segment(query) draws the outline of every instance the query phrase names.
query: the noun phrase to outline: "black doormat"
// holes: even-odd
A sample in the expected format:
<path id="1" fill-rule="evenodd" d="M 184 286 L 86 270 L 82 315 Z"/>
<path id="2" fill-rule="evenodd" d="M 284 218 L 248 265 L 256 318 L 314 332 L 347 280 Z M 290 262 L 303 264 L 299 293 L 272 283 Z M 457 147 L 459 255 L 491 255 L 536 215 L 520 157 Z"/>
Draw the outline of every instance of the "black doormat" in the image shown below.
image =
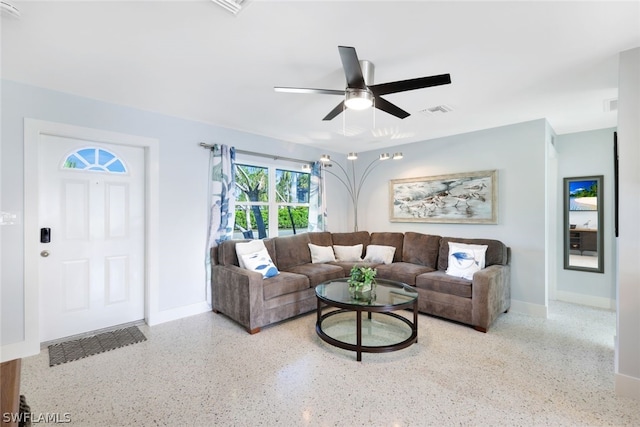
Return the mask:
<path id="1" fill-rule="evenodd" d="M 69 341 L 48 346 L 50 367 L 83 358 L 147 340 L 144 335 L 135 325 L 127 328 L 103 333 L 88 337 Z"/>

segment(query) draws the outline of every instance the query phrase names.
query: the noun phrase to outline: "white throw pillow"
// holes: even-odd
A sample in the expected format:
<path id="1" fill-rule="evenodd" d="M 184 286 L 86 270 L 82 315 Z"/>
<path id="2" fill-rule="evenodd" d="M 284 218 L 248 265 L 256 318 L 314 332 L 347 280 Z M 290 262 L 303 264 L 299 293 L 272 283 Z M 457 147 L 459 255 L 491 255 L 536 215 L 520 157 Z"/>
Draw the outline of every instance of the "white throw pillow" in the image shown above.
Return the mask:
<path id="1" fill-rule="evenodd" d="M 448 242 L 449 246 L 448 268 L 446 274 L 470 280 L 472 280 L 474 273 L 485 267 L 485 257 L 488 245 L 480 245 L 466 244 L 454 242 Z"/>
<path id="2" fill-rule="evenodd" d="M 254 253 L 247 254 L 243 254 L 242 258 L 246 267 L 245 269 L 257 272 L 262 274 L 264 279 L 275 276 L 279 274 L 279 272 L 269 256 L 268 252 L 266 248 Z"/>
<path id="3" fill-rule="evenodd" d="M 358 245 L 348 246 L 334 245 L 333 249 L 335 253 L 336 260 L 342 262 L 358 262 L 362 261 L 362 254 L 363 244 L 356 244 Z"/>
<path id="4" fill-rule="evenodd" d="M 392 264 L 396 248 L 392 246 L 376 245 L 368 245 L 364 261 L 374 263 Z"/>
<path id="5" fill-rule="evenodd" d="M 242 256 L 246 254 L 251 254 L 259 251 L 266 248 L 262 240 L 253 240 L 248 242 L 238 243 L 235 246 L 237 256 L 238 258 L 240 268 L 246 268 Z"/>
<path id="6" fill-rule="evenodd" d="M 321 263 L 332 262 L 336 261 L 335 255 L 333 250 L 331 246 L 323 246 L 315 245 L 310 243 L 308 244 L 310 251 L 311 255 L 312 263 Z"/>

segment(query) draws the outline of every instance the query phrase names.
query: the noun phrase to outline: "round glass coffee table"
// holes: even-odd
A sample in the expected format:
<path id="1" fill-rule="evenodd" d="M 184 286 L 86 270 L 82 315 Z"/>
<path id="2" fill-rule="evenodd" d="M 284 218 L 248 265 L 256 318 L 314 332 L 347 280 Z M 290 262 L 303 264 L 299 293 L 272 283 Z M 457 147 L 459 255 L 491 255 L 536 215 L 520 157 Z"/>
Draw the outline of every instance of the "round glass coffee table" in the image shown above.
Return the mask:
<path id="1" fill-rule="evenodd" d="M 400 350 L 417 342 L 418 322 L 418 293 L 410 285 L 390 280 L 376 279 L 377 284 L 370 297 L 356 299 L 350 295 L 346 278 L 324 282 L 315 288 L 317 300 L 317 313 L 316 332 L 321 339 L 330 344 L 340 348 L 355 351 L 357 355 L 357 361 L 362 361 L 362 352 L 379 353 Z M 398 315 L 395 311 L 413 308 L 413 320 Z M 323 314 L 322 310 L 326 306 L 337 308 Z M 367 312 L 367 319 L 362 319 L 362 312 Z"/>

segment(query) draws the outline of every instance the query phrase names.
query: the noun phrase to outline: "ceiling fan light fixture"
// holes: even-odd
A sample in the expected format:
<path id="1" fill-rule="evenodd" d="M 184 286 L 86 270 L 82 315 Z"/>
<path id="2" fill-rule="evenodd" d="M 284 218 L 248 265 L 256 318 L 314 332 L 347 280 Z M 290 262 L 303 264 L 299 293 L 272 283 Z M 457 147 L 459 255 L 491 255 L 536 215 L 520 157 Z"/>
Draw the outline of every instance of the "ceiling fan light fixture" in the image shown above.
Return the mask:
<path id="1" fill-rule="evenodd" d="M 373 105 L 373 93 L 366 89 L 354 89 L 348 88 L 346 92 L 346 98 L 344 103 L 347 108 L 355 110 L 363 110 L 369 108 Z"/>

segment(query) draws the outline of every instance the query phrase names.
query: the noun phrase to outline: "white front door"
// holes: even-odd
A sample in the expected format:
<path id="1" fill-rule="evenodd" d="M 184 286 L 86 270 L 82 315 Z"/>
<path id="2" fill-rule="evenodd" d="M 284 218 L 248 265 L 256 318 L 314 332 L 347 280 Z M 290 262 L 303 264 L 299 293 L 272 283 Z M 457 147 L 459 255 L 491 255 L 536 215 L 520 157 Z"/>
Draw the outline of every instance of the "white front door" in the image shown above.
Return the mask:
<path id="1" fill-rule="evenodd" d="M 50 229 L 50 243 L 39 242 L 40 338 L 42 342 L 144 319 L 145 211 L 145 155 L 142 147 L 100 143 L 58 136 L 42 135 L 39 148 L 39 205 L 38 220 L 40 229 Z"/>

